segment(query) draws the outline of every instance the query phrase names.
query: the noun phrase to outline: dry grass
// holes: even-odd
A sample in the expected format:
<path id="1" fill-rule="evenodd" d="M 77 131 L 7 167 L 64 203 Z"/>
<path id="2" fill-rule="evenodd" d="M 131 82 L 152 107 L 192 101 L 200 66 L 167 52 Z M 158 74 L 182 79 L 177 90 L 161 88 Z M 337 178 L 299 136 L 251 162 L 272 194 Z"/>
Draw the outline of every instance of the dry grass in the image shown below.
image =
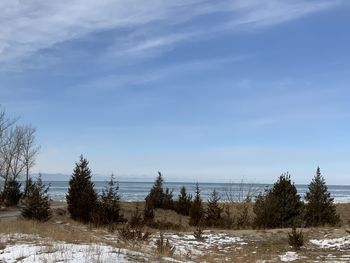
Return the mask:
<path id="1" fill-rule="evenodd" d="M 116 248 L 130 248 L 130 244 L 126 242 L 118 240 L 118 233 L 110 233 L 104 228 L 97 229 L 71 220 L 65 212 L 65 203 L 54 203 L 54 213 L 53 218 L 49 221 L 44 223 L 40 223 L 33 221 L 21 220 L 3 221 L 0 225 L 0 233 L 18 233 L 38 235 L 43 238 L 70 243 L 104 243 L 112 246 Z M 288 243 L 288 233 L 291 229 L 255 230 L 250 229 L 244 230 L 225 230 L 211 229 L 215 233 L 223 233 L 241 237 L 247 244 L 243 246 L 235 245 L 229 245 L 221 247 L 214 247 L 204 252 L 194 262 L 204 261 L 209 262 L 255 262 L 258 260 L 270 260 L 274 262 L 278 261 L 278 255 L 282 255 L 286 252 L 292 250 Z M 341 217 L 342 227 L 328 227 L 303 229 L 305 244 L 308 244 L 310 239 L 334 238 L 346 236 L 345 228 L 349 227 L 350 213 L 350 204 L 337 204 L 337 211 Z M 176 214 L 174 211 L 156 209 L 156 220 L 182 225 L 182 230 L 192 235 L 196 228 L 188 226 L 188 217 Z M 319 256 L 326 258 L 330 251 L 314 248 L 302 249 L 297 253 L 302 257 L 307 257 L 307 260 L 316 259 Z M 136 202 L 121 202 L 122 212 L 129 220 L 136 206 Z M 238 204 L 230 204 L 233 214 L 240 209 Z M 141 242 L 139 246 L 133 246 L 133 250 L 143 251 Z M 341 257 L 341 251 L 331 251 L 333 255 Z M 142 212 L 144 203 L 140 202 L 139 207 Z M 4 244 L 0 243 L 0 250 L 4 248 Z M 151 229 L 152 233 L 159 232 L 155 229 Z M 174 231 L 170 230 L 170 232 L 178 233 L 180 231 Z M 187 259 L 186 254 L 181 259 Z M 297 262 L 307 261 L 302 259 Z"/>
<path id="2" fill-rule="evenodd" d="M 18 220 L 16 221 L 5 221 L 0 224 L 0 233 L 14 233 L 31 234 L 38 235 L 43 238 L 49 238 L 58 241 L 62 241 L 71 243 L 90 242 L 96 241 L 86 227 L 74 222 L 69 222 L 62 224 L 54 224 L 50 222 L 42 223 L 36 221 L 24 220 Z"/>
<path id="3" fill-rule="evenodd" d="M 336 204 L 337 213 L 338 213 L 340 217 L 342 227 L 343 226 L 349 226 L 350 224 L 350 203 L 346 203 L 342 204 Z"/>

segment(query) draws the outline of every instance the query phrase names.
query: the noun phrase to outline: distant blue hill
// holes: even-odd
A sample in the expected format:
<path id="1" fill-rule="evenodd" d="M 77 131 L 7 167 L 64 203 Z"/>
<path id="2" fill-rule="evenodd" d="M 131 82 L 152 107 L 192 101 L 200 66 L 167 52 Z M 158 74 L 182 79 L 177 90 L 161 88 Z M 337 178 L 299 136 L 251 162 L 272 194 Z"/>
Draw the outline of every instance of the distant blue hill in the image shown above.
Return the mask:
<path id="1" fill-rule="evenodd" d="M 133 182 L 153 182 L 155 178 L 155 175 L 154 177 L 146 176 L 117 176 L 116 174 L 116 178 L 118 181 Z M 41 173 L 43 182 L 44 181 L 69 181 L 71 174 L 67 175 L 67 174 L 56 173 L 58 174 Z M 93 182 L 94 181 L 104 181 L 109 180 L 110 176 L 109 174 L 108 176 L 102 175 L 92 175 Z M 32 178 L 33 176 L 34 178 L 38 176 L 38 174 L 32 174 Z"/>

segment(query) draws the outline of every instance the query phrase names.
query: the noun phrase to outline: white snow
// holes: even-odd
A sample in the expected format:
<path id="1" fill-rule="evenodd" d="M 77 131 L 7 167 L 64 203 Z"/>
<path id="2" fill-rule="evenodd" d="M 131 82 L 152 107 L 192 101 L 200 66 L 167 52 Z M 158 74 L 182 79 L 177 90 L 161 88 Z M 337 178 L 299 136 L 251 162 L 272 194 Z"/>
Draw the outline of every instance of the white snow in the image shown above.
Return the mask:
<path id="1" fill-rule="evenodd" d="M 281 261 L 285 262 L 289 262 L 294 261 L 299 259 L 299 257 L 297 253 L 295 252 L 290 251 L 286 252 L 284 255 L 280 255 L 279 257 Z"/>
<path id="2" fill-rule="evenodd" d="M 164 233 L 164 238 L 169 239 L 170 244 L 176 248 L 175 255 L 181 256 L 192 255 L 197 256 L 203 254 L 203 251 L 206 251 L 214 247 L 216 247 L 222 251 L 226 253 L 228 249 L 236 250 L 234 249 L 240 249 L 242 245 L 248 244 L 239 237 L 235 236 L 231 236 L 227 234 L 217 233 L 219 234 L 212 234 L 208 233 L 203 235 L 204 241 L 199 241 L 195 239 L 194 235 L 190 234 L 185 234 L 181 235 L 170 233 Z M 155 246 L 156 241 L 159 237 L 155 235 L 152 240 L 151 245 Z M 231 247 L 231 245 L 236 245 L 235 247 Z"/>
<path id="3" fill-rule="evenodd" d="M 117 251 L 119 250 L 109 246 L 94 244 L 85 244 L 81 245 L 75 244 L 55 243 L 48 246 L 44 245 L 26 244 L 20 244 L 7 246 L 2 252 L 0 256 L 0 262 L 6 262 L 10 263 L 19 262 L 23 263 L 42 262 L 67 262 L 71 263 L 86 262 L 102 262 L 106 263 L 119 262 L 121 263 L 132 262 L 127 259 L 127 251 Z"/>
<path id="4" fill-rule="evenodd" d="M 331 239 L 322 239 L 318 240 L 314 239 L 315 240 L 310 240 L 310 244 L 311 243 L 322 248 L 339 249 L 345 248 L 349 248 L 350 246 L 350 237 L 348 236 L 346 237 L 337 238 Z"/>
<path id="5" fill-rule="evenodd" d="M 12 234 L 0 234 L 0 240 L 3 244 L 7 244 L 5 248 L 0 251 L 0 262 L 12 263 L 17 262 L 25 263 L 44 262 L 66 262 L 70 263 L 91 262 L 111 263 L 114 262 L 124 263 L 136 261 L 130 258 L 138 257 L 143 259 L 148 258 L 146 254 L 126 249 L 117 248 L 103 244 L 77 244 L 61 242 L 54 242 L 47 239 L 42 239 L 36 235 L 30 235 L 14 233 Z"/>

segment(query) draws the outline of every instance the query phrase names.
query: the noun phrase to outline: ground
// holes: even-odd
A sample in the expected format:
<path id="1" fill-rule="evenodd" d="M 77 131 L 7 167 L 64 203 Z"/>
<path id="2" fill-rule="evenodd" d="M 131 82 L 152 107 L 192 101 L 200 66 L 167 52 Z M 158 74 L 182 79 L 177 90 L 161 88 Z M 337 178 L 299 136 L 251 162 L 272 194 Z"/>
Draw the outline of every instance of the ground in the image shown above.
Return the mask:
<path id="1" fill-rule="evenodd" d="M 157 242 L 160 238 L 160 231 L 153 229 L 144 229 L 151 232 L 150 238 L 145 241 L 129 241 L 122 238 L 117 230 L 112 232 L 102 228 L 97 229 L 91 226 L 80 224 L 69 219 L 65 212 L 64 207 L 56 207 L 54 215 L 50 221 L 43 223 L 18 219 L 3 218 L 0 224 L 0 262 L 292 262 L 350 262 L 350 235 L 345 231 L 348 222 L 344 222 L 345 216 L 341 227 L 328 227 L 303 229 L 305 244 L 300 250 L 296 251 L 289 246 L 287 234 L 291 229 L 257 230 L 231 230 L 205 229 L 203 235 L 204 239 L 200 241 L 196 240 L 193 234 L 194 229 L 187 227 L 182 230 L 162 230 L 165 240 L 169 239 L 169 249 L 161 252 L 157 249 Z M 186 218 L 173 218 L 177 216 L 171 212 L 157 211 L 158 217 L 167 220 L 167 216 L 176 222 L 179 220 L 184 222 Z M 130 203 L 123 206 L 129 207 Z M 16 210 L 10 210 L 11 214 Z M 345 205 L 342 209 L 349 207 Z M 126 214 L 129 212 L 124 208 Z"/>

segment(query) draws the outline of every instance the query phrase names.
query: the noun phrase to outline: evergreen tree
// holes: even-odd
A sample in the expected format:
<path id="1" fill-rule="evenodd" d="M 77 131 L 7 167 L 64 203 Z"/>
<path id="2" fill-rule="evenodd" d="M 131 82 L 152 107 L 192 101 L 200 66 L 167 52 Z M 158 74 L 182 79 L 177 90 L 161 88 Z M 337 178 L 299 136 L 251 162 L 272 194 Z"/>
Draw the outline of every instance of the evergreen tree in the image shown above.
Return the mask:
<path id="1" fill-rule="evenodd" d="M 167 188 L 166 188 L 165 192 L 163 188 L 164 182 L 164 180 L 162 175 L 161 172 L 158 172 L 158 176 L 154 184 L 149 193 L 146 197 L 145 200 L 149 205 L 153 207 L 153 209 L 159 208 L 166 209 L 173 209 L 174 205 L 173 200 L 173 193 Z"/>
<path id="2" fill-rule="evenodd" d="M 190 225 L 197 226 L 200 224 L 204 216 L 204 212 L 203 208 L 202 201 L 200 194 L 200 191 L 198 183 L 196 185 L 195 196 L 193 201 L 192 202 L 191 207 L 189 212 L 190 218 Z"/>
<path id="3" fill-rule="evenodd" d="M 187 216 L 189 215 L 190 207 L 191 209 L 191 204 L 192 196 L 189 194 L 187 194 L 186 187 L 184 186 L 181 187 L 180 193 L 178 197 L 178 200 L 176 204 L 176 211 L 180 214 Z"/>
<path id="4" fill-rule="evenodd" d="M 256 216 L 255 220 L 255 224 L 259 227 L 269 228 L 282 227 L 290 227 L 297 223 L 300 219 L 302 207 L 302 203 L 296 189 L 295 185 L 291 181 L 290 176 L 288 173 L 280 176 L 278 181 L 274 184 L 272 189 L 266 190 L 264 195 L 259 195 L 255 203 L 254 208 L 254 212 Z"/>
<path id="5" fill-rule="evenodd" d="M 260 193 L 259 194 L 256 198 L 253 209 L 254 213 L 256 216 L 254 220 L 254 224 L 258 227 L 260 228 L 264 228 L 273 227 L 274 223 L 272 218 L 270 216 L 271 212 L 270 210 L 273 204 L 271 201 L 271 198 L 268 198 L 269 189 L 265 189 L 265 190 L 264 194 Z"/>
<path id="6" fill-rule="evenodd" d="M 305 219 L 308 226 L 321 226 L 327 224 L 334 225 L 338 223 L 340 219 L 336 212 L 336 208 L 334 204 L 330 194 L 324 178 L 321 174 L 320 168 L 318 166 L 317 171 L 315 176 L 311 182 L 308 187 L 309 190 L 306 194 L 305 199 L 307 203 L 305 207 Z"/>
<path id="7" fill-rule="evenodd" d="M 135 209 L 132 213 L 130 221 L 130 226 L 133 228 L 141 227 L 143 225 L 142 214 L 140 211 L 139 204 L 137 201 Z"/>
<path id="8" fill-rule="evenodd" d="M 104 225 L 111 224 L 124 221 L 123 217 L 120 213 L 120 196 L 118 192 L 119 190 L 119 184 L 115 180 L 114 176 L 112 173 L 110 180 L 107 184 L 105 188 L 102 192 L 101 199 L 99 202 L 97 210 L 95 213 L 98 213 L 97 217 L 98 219 L 96 223 Z"/>
<path id="9" fill-rule="evenodd" d="M 88 166 L 88 161 L 81 156 L 79 161 L 76 165 L 71 178 L 69 182 L 69 186 L 68 193 L 66 197 L 68 208 L 70 214 L 72 219 L 80 221 L 84 223 L 90 222 L 92 218 L 92 213 L 97 203 L 97 195 L 94 189 L 94 185 L 91 180 L 91 171 Z"/>
<path id="10" fill-rule="evenodd" d="M 5 184 L 4 189 L 2 194 L 2 198 L 6 207 L 12 206 L 16 206 L 19 202 L 20 198 L 21 200 L 22 194 L 20 190 L 21 186 L 21 184 L 14 178 L 10 178 Z"/>
<path id="11" fill-rule="evenodd" d="M 148 201 L 146 200 L 144 209 L 143 214 L 143 220 L 145 224 L 148 224 L 153 223 L 155 217 L 154 208 L 152 204 Z"/>
<path id="12" fill-rule="evenodd" d="M 40 174 L 35 183 L 30 179 L 28 179 L 27 190 L 27 195 L 24 201 L 24 207 L 21 212 L 23 217 L 29 219 L 34 219 L 40 221 L 47 221 L 51 215 L 50 202 L 48 194 L 49 186 L 45 186 L 42 181 Z"/>
<path id="13" fill-rule="evenodd" d="M 158 172 L 158 177 L 157 177 L 155 182 L 148 195 L 146 196 L 145 201 L 154 208 L 162 208 L 163 206 L 164 194 L 165 196 L 163 188 L 164 180 L 162 175 L 161 172 Z"/>
<path id="14" fill-rule="evenodd" d="M 208 204 L 206 212 L 206 224 L 209 226 L 217 226 L 221 224 L 221 215 L 222 209 L 219 205 L 220 197 L 217 191 L 214 188 L 214 190 L 211 194 L 208 201 Z"/>
<path id="15" fill-rule="evenodd" d="M 173 191 L 168 188 L 166 188 L 166 190 L 164 194 L 161 208 L 165 209 L 169 209 L 173 210 L 174 209 L 173 192 Z"/>

